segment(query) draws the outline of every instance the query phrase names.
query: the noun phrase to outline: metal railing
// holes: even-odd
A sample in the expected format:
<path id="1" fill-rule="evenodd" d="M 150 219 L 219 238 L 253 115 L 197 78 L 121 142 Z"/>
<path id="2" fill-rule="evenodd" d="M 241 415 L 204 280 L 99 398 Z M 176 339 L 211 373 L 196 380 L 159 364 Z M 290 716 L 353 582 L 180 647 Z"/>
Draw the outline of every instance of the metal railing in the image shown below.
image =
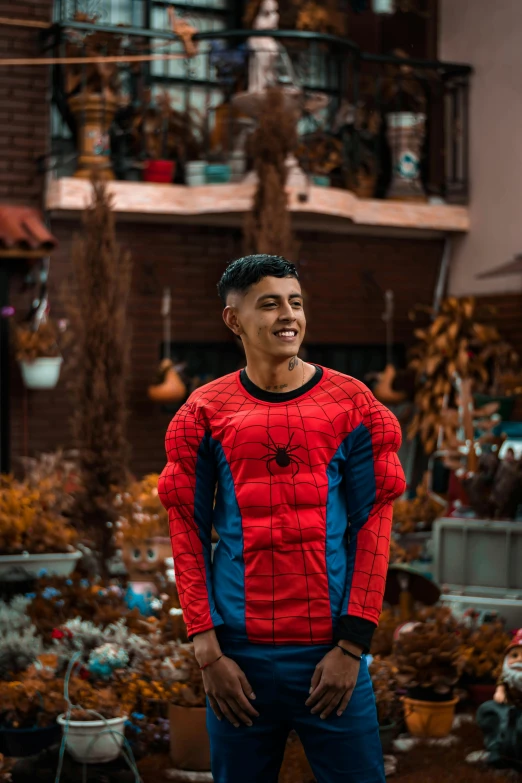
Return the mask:
<path id="1" fill-rule="evenodd" d="M 180 58 L 115 64 L 110 75 L 92 72 L 92 65 L 53 67 L 53 102 L 56 109 L 53 130 L 54 165 L 59 176 L 74 172 L 77 150 L 89 119 L 87 108 L 80 112 L 71 97 L 95 91 L 96 83 L 102 84 L 106 105 L 101 130 L 108 138 L 93 152 L 105 157 L 119 179 L 140 179 L 145 160 L 162 157 L 176 161 L 175 183 L 187 181 L 187 163 L 196 160 L 232 165 L 232 178 L 241 178 L 250 165 L 244 141 L 255 126 L 255 118 L 239 110 L 238 94 L 247 93 L 252 56 L 258 56 L 248 46 L 249 37 L 275 39 L 280 47 L 274 83 L 298 96 L 299 163 L 317 184 L 348 188 L 365 197 L 438 198 L 453 202 L 466 202 L 468 191 L 468 95 L 471 67 L 464 65 L 365 54 L 351 41 L 329 35 L 297 31 L 208 30 L 193 36 L 200 49 L 194 58 L 185 58 L 178 38 L 170 31 L 59 17 L 44 45 L 59 58 L 71 52 L 174 55 Z"/>

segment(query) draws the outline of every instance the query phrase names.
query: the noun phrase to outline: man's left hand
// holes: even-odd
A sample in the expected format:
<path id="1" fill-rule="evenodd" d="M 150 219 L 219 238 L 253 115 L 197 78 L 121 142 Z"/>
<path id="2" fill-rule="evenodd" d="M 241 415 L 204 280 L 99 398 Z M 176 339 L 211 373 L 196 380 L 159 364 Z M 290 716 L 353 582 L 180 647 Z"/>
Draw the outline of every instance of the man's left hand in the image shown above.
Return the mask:
<path id="1" fill-rule="evenodd" d="M 310 695 L 305 705 L 312 708 L 312 714 L 320 713 L 321 719 L 325 719 L 337 708 L 337 716 L 341 716 L 347 707 L 356 684 L 359 671 L 360 663 L 354 659 L 344 654 L 337 646 L 325 656 L 316 667 L 312 680 Z M 346 645 L 346 649 L 350 649 L 360 655 L 360 650 Z"/>

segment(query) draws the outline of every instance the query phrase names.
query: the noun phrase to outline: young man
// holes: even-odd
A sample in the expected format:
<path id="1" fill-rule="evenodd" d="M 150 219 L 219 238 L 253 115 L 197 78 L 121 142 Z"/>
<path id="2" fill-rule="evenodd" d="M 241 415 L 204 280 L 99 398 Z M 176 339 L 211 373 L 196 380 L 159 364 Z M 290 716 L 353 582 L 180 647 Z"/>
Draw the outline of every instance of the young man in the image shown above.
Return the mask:
<path id="1" fill-rule="evenodd" d="M 393 500 L 404 491 L 405 481 L 397 455 L 401 437 L 397 420 L 361 382 L 337 372 L 301 361 L 297 356 L 307 328 L 296 267 L 281 258 L 257 254 L 237 260 L 225 270 L 218 287 L 224 306 L 224 323 L 242 340 L 247 360 L 246 369 L 221 378 L 195 391 L 170 424 L 166 439 L 168 462 L 159 481 L 159 493 L 168 510 L 179 597 L 207 692 L 213 775 L 216 783 L 276 783 L 289 730 L 297 730 L 318 783 L 385 783 L 374 697 L 365 658 L 380 614 L 387 570 Z M 211 559 L 212 524 L 221 538 Z"/>

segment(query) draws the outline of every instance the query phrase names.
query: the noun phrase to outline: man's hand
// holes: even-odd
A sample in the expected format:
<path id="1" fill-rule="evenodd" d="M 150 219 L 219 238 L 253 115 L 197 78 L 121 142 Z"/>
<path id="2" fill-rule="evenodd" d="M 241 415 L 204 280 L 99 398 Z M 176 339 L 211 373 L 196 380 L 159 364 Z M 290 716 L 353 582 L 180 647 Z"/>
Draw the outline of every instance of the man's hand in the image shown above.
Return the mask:
<path id="1" fill-rule="evenodd" d="M 230 658 L 223 656 L 220 660 L 210 666 L 202 672 L 204 687 L 213 711 L 219 721 L 225 716 L 236 728 L 242 723 L 248 726 L 252 726 L 252 719 L 260 715 L 249 702 L 256 698 L 250 685 L 245 675 L 238 665 Z"/>
<path id="2" fill-rule="evenodd" d="M 260 714 L 254 709 L 249 700 L 254 700 L 256 697 L 245 675 L 237 664 L 230 658 L 223 656 L 215 631 L 211 630 L 194 636 L 194 650 L 199 666 L 207 666 L 202 672 L 204 687 L 212 709 L 219 721 L 225 717 L 237 728 L 240 721 L 248 726 L 252 726 L 252 719 Z"/>
<path id="3" fill-rule="evenodd" d="M 312 714 L 320 713 L 321 719 L 325 719 L 336 709 L 339 717 L 343 714 L 348 704 L 357 681 L 360 663 L 345 654 L 336 647 L 325 656 L 316 667 L 312 680 L 309 698 L 306 702 L 306 706 L 312 707 Z M 344 642 L 345 647 L 360 655 L 360 650 Z"/>

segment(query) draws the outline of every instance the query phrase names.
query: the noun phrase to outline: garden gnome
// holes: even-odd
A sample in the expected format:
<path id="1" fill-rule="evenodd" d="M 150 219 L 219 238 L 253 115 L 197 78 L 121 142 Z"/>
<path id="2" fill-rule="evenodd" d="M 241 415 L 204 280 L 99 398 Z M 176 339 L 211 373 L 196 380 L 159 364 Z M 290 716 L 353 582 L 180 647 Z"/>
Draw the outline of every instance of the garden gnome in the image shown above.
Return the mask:
<path id="1" fill-rule="evenodd" d="M 480 758 L 468 759 L 485 761 L 496 768 L 512 768 L 522 772 L 522 628 L 517 631 L 507 648 L 500 676 L 493 700 L 482 704 L 477 713 L 477 722 L 484 735 L 485 753 L 480 754 Z"/>
<path id="2" fill-rule="evenodd" d="M 154 612 L 157 599 L 158 588 L 154 578 L 165 571 L 165 560 L 172 556 L 170 540 L 168 537 L 152 537 L 139 542 L 130 541 L 122 546 L 122 554 L 129 578 L 128 588 L 125 597 L 125 601 L 129 609 L 137 608 L 145 616 L 151 616 Z"/>

